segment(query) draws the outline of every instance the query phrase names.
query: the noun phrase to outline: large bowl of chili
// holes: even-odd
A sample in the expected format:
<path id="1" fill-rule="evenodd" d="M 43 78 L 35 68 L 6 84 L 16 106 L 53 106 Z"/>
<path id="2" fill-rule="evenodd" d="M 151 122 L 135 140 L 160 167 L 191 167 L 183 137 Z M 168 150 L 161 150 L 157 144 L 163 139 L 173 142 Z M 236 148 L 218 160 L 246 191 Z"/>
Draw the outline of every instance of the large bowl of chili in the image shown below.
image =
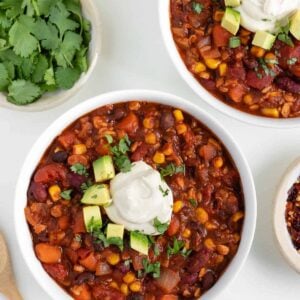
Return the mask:
<path id="1" fill-rule="evenodd" d="M 251 45 L 254 34 L 246 30 L 241 26 L 235 37 L 221 26 L 221 21 L 225 8 L 224 1 L 189 1 L 161 0 L 159 4 L 160 25 L 163 38 L 170 57 L 181 76 L 200 98 L 216 109 L 225 114 L 241 121 L 260 126 L 282 128 L 291 128 L 299 126 L 300 103 L 299 92 L 299 56 L 300 42 L 289 36 L 289 41 L 293 43 L 293 47 L 277 40 L 269 52 L 261 48 Z M 240 45 L 230 46 L 231 37 L 234 44 L 237 38 Z M 262 52 L 266 56 L 262 57 L 257 52 Z M 270 61 L 269 56 L 275 58 Z"/>
<path id="2" fill-rule="evenodd" d="M 54 122 L 41 136 L 33 146 L 25 161 L 16 187 L 14 216 L 16 233 L 22 255 L 34 277 L 44 290 L 54 299 L 104 299 L 177 299 L 215 299 L 236 276 L 246 260 L 252 244 L 256 222 L 256 194 L 252 176 L 247 162 L 236 143 L 224 127 L 197 106 L 179 97 L 161 92 L 144 90 L 130 90 L 109 93 L 97 96 L 71 109 Z M 155 225 L 160 234 L 147 237 L 148 257 L 137 252 L 126 229 L 122 244 L 105 236 L 106 231 L 94 231 L 96 223 L 85 225 L 82 211 L 85 207 L 81 199 L 87 188 L 96 183 L 90 167 L 96 157 L 112 154 L 116 169 L 121 172 L 115 178 L 128 172 L 128 159 L 133 162 L 130 173 L 141 160 L 155 170 L 159 170 L 170 190 L 159 189 L 165 197 L 170 191 L 174 197 L 171 223 Z M 103 223 L 111 222 L 108 207 L 101 207 Z M 140 215 L 145 208 L 140 207 Z"/>

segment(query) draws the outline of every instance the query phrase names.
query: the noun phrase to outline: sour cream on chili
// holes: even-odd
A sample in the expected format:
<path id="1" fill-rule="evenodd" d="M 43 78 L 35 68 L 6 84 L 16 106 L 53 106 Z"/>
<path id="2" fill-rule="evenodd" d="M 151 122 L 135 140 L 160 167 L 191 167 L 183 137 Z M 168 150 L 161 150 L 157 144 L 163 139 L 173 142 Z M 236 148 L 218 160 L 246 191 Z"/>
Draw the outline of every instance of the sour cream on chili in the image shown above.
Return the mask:
<path id="1" fill-rule="evenodd" d="M 140 161 L 133 164 L 131 171 L 124 173 L 120 173 L 113 178 L 110 183 L 110 189 L 112 197 L 112 203 L 109 207 L 105 207 L 108 217 L 115 223 L 124 225 L 126 229 L 132 231 L 137 230 L 146 234 L 151 235 L 159 234 L 153 224 L 155 217 L 162 223 L 170 223 L 172 213 L 173 197 L 172 192 L 166 182 L 162 180 L 159 172 L 144 162 Z"/>
<path id="2" fill-rule="evenodd" d="M 240 6 L 236 8 L 241 14 L 241 25 L 250 31 L 254 32 L 261 31 L 267 31 L 274 32 L 276 31 L 277 23 L 283 21 L 300 8 L 300 0 L 243 0 Z"/>

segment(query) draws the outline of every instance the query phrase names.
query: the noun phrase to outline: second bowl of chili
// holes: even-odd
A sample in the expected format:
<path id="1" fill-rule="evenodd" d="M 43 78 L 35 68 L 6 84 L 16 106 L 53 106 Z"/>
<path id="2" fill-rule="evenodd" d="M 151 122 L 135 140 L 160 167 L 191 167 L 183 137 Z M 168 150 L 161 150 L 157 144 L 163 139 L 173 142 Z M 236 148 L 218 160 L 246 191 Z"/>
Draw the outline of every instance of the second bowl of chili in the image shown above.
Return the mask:
<path id="1" fill-rule="evenodd" d="M 50 126 L 33 147 L 24 164 L 16 190 L 15 221 L 18 240 L 25 260 L 39 283 L 53 298 L 69 299 L 67 292 L 76 299 L 102 299 L 105 295 L 113 299 L 131 299 L 135 297 L 154 299 L 162 299 L 171 294 L 173 298 L 197 298 L 204 292 L 203 299 L 215 299 L 236 275 L 245 261 L 252 243 L 256 220 L 256 196 L 252 177 L 247 163 L 233 139 L 219 124 L 196 106 L 182 98 L 159 92 L 138 90 L 116 92 L 96 97 L 70 110 Z M 117 192 L 122 187 L 122 199 L 127 199 L 125 208 L 134 213 L 137 201 L 132 199 L 132 190 L 139 190 L 146 184 L 148 188 L 145 194 L 140 194 L 142 198 L 149 197 L 149 184 L 159 181 L 158 191 L 164 201 L 173 201 L 171 212 L 172 220 L 167 208 L 163 217 L 157 210 L 158 218 L 149 217 L 155 230 L 144 222 L 145 216 L 151 213 L 156 204 L 145 202 L 143 207 L 131 223 L 128 214 L 119 214 L 128 221 L 124 222 L 113 212 L 113 207 L 120 208 Z M 132 185 L 137 177 L 125 182 L 121 176 L 133 175 L 137 168 L 139 173 L 144 170 L 147 174 L 135 189 Z M 112 202 L 97 198 L 98 189 L 105 189 L 109 184 Z M 108 237 L 113 227 L 117 230 L 119 239 Z M 112 162 L 118 174 L 114 177 Z M 99 165 L 105 168 L 98 174 Z M 196 189 L 194 180 L 200 180 Z M 124 227 L 120 229 L 117 224 L 125 225 L 125 235 Z M 162 177 L 154 175 L 159 170 Z"/>

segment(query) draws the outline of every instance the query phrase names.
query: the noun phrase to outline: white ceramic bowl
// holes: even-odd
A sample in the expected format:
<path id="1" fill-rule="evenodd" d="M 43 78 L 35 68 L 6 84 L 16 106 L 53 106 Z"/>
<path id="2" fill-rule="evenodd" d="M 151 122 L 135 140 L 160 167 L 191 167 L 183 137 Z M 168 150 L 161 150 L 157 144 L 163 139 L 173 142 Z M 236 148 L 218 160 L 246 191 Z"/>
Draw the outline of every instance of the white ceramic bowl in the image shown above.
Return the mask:
<path id="1" fill-rule="evenodd" d="M 141 90 L 126 90 L 100 95 L 93 98 L 80 104 L 68 111 L 55 121 L 41 136 L 34 145 L 27 157 L 20 173 L 16 189 L 15 196 L 14 217 L 16 234 L 23 257 L 33 275 L 46 292 L 54 299 L 66 300 L 70 298 L 47 274 L 44 270 L 34 254 L 30 232 L 25 218 L 24 211 L 27 201 L 26 196 L 31 177 L 40 159 L 51 142 L 64 129 L 81 116 L 95 109 L 104 105 L 113 103 L 124 102 L 134 99 L 138 99 L 152 102 L 156 102 L 180 108 L 189 113 L 208 127 L 225 145 L 232 157 L 240 173 L 245 199 L 245 208 L 246 212 L 245 217 L 241 241 L 238 252 L 224 273 L 213 288 L 206 293 L 202 299 L 218 299 L 217 297 L 222 291 L 235 277 L 243 265 L 249 253 L 254 234 L 256 222 L 256 196 L 255 189 L 251 173 L 248 164 L 238 146 L 224 128 L 215 120 L 197 106 L 183 99 L 173 95 L 155 91 Z"/>
<path id="2" fill-rule="evenodd" d="M 289 191 L 300 175 L 300 159 L 293 162 L 286 172 L 282 180 L 276 195 L 275 201 L 274 212 L 273 225 L 276 237 L 282 254 L 289 264 L 293 268 L 300 273 L 300 254 L 296 250 L 292 243 L 290 235 L 287 229 L 287 226 L 285 216 L 286 205 Z"/>
<path id="3" fill-rule="evenodd" d="M 288 119 L 274 119 L 261 116 L 252 115 L 234 108 L 226 104 L 219 100 L 205 89 L 196 79 L 187 68 L 182 59 L 178 51 L 171 32 L 170 13 L 170 0 L 159 0 L 159 12 L 161 32 L 168 52 L 174 64 L 181 76 L 200 98 L 207 102 L 210 105 L 221 112 L 229 116 L 244 122 L 260 126 L 280 128 L 289 128 L 300 127 L 300 118 Z"/>
<path id="4" fill-rule="evenodd" d="M 44 94 L 41 98 L 34 102 L 30 104 L 22 106 L 15 105 L 7 101 L 5 93 L 0 93 L 0 107 L 9 108 L 7 109 L 30 112 L 39 111 L 43 111 L 52 108 L 61 104 L 71 98 L 75 94 L 82 88 L 90 76 L 97 63 L 100 54 L 101 48 L 101 27 L 100 16 L 98 8 L 94 0 L 82 0 L 81 3 L 83 16 L 91 22 L 91 33 L 92 39 L 90 43 L 88 57 L 89 67 L 86 73 L 82 73 L 80 78 L 74 85 L 71 89 L 65 90 L 58 90 L 54 92 Z"/>

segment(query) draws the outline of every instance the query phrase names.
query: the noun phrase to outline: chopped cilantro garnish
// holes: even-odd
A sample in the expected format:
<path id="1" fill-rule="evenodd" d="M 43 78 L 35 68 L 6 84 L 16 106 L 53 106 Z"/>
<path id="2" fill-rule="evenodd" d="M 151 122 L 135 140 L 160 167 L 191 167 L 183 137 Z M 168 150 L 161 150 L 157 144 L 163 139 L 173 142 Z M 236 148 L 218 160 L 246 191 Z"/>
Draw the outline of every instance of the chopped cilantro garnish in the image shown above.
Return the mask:
<path id="1" fill-rule="evenodd" d="M 111 135 L 107 134 L 106 133 L 105 137 L 108 143 L 111 144 L 113 143 L 113 137 Z"/>
<path id="2" fill-rule="evenodd" d="M 191 198 L 192 199 L 189 199 L 190 204 L 194 207 L 197 207 L 198 205 L 197 201 L 195 199 Z"/>
<path id="3" fill-rule="evenodd" d="M 129 172 L 131 169 L 132 165 L 130 160 L 127 155 L 127 153 L 130 149 L 131 142 L 128 137 L 127 135 L 121 139 L 118 144 L 112 147 L 111 146 L 111 151 L 114 156 L 113 158 L 114 162 L 119 170 L 122 172 Z"/>
<path id="4" fill-rule="evenodd" d="M 180 240 L 179 240 L 176 238 L 175 237 L 173 241 L 173 245 L 172 247 L 169 243 L 167 250 L 167 255 L 169 256 L 177 254 L 181 254 L 182 256 L 186 257 L 192 252 L 190 251 L 189 251 L 184 247 L 185 245 L 184 241 Z"/>
<path id="5" fill-rule="evenodd" d="M 94 217 L 92 217 L 88 224 L 87 229 L 88 232 L 91 233 L 96 233 L 102 230 L 101 229 L 102 224 L 100 220 L 95 221 Z"/>
<path id="6" fill-rule="evenodd" d="M 157 217 L 154 219 L 154 223 L 153 224 L 156 230 L 161 234 L 162 234 L 168 229 L 169 223 L 164 223 L 160 222 L 158 218 Z"/>
<path id="7" fill-rule="evenodd" d="M 229 41 L 229 47 L 232 48 L 236 48 L 240 46 L 241 45 L 241 41 L 239 37 L 235 36 L 234 36 L 230 38 Z"/>
<path id="8" fill-rule="evenodd" d="M 168 196 L 169 192 L 169 189 L 165 189 L 165 191 L 160 184 L 159 186 L 159 189 L 163 196 L 164 197 Z"/>
<path id="9" fill-rule="evenodd" d="M 82 186 L 80 187 L 82 191 L 83 192 L 84 192 L 90 187 L 94 184 L 92 182 L 89 178 L 87 181 L 80 185 Z"/>
<path id="10" fill-rule="evenodd" d="M 176 166 L 175 164 L 171 163 L 165 167 L 160 169 L 161 178 L 162 177 L 172 176 L 178 173 L 182 173 L 185 174 L 185 165 Z"/>
<path id="11" fill-rule="evenodd" d="M 71 198 L 71 194 L 73 190 L 71 189 L 67 190 L 66 190 L 60 193 L 60 195 L 63 199 L 68 200 L 72 199 Z"/>
<path id="12" fill-rule="evenodd" d="M 155 278 L 159 278 L 160 276 L 160 264 L 159 262 L 151 263 L 145 258 L 142 261 L 142 262 L 144 269 L 145 274 L 152 274 L 152 277 Z"/>
<path id="13" fill-rule="evenodd" d="M 85 166 L 79 163 L 75 163 L 77 164 L 72 165 L 70 169 L 72 169 L 70 170 L 77 174 L 86 176 L 86 178 L 89 174 Z"/>
<path id="14" fill-rule="evenodd" d="M 195 13 L 199 14 L 201 13 L 203 9 L 203 5 L 200 3 L 198 3 L 194 1 L 192 3 L 192 8 Z"/>

